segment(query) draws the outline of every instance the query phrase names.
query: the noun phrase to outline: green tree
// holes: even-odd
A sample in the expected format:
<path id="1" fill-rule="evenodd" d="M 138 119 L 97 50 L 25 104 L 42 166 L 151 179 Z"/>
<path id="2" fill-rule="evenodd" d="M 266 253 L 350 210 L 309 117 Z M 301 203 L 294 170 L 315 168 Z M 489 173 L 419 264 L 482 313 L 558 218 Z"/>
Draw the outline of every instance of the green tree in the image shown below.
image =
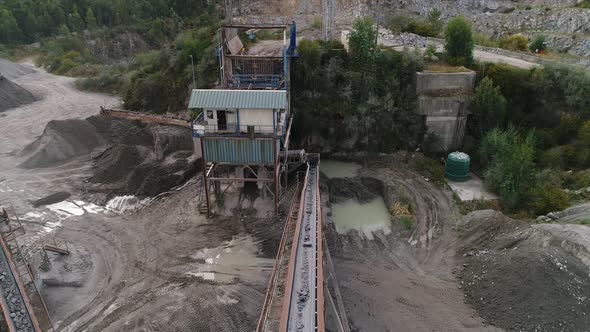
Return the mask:
<path id="1" fill-rule="evenodd" d="M 513 210 L 524 207 L 531 195 L 537 173 L 534 161 L 535 152 L 534 141 L 532 134 L 527 135 L 524 139 L 519 136 L 516 130 L 510 129 L 505 131 L 500 129 L 494 129 L 485 136 L 482 142 L 481 150 L 486 149 L 490 155 L 491 162 L 488 168 L 485 172 L 485 182 L 488 187 L 499 195 L 501 203 L 506 209 Z M 490 147 L 495 145 L 499 148 L 494 151 L 490 151 Z"/>
<path id="2" fill-rule="evenodd" d="M 58 30 L 58 34 L 64 36 L 70 34 L 70 31 L 66 24 L 62 24 L 59 28 Z"/>
<path id="3" fill-rule="evenodd" d="M 7 44 L 13 44 L 18 42 L 22 37 L 22 32 L 18 26 L 17 22 L 11 12 L 5 8 L 0 10 L 0 43 Z"/>
<path id="4" fill-rule="evenodd" d="M 84 23 L 80 15 L 76 6 L 74 6 L 73 9 L 72 13 L 69 14 L 68 19 L 68 26 L 71 31 L 79 31 L 83 29 L 84 27 Z"/>
<path id="5" fill-rule="evenodd" d="M 442 26 L 441 18 L 442 14 L 440 10 L 436 8 L 434 8 L 429 12 L 428 17 L 428 21 L 429 21 L 432 28 L 432 31 L 437 35 L 441 32 Z"/>
<path id="6" fill-rule="evenodd" d="M 506 100 L 501 93 L 499 87 L 494 86 L 492 80 L 486 77 L 478 85 L 475 91 L 475 95 L 470 105 L 470 109 L 474 119 L 476 129 L 475 132 L 476 138 L 481 138 L 490 130 L 501 125 L 503 123 L 506 112 Z"/>
<path id="7" fill-rule="evenodd" d="M 445 50 L 450 62 L 457 64 L 471 64 L 473 61 L 473 49 L 474 45 L 471 25 L 463 16 L 458 16 L 451 20 L 448 24 L 445 31 Z"/>
<path id="8" fill-rule="evenodd" d="M 349 36 L 349 41 L 350 51 L 352 58 L 352 63 L 355 68 L 360 70 L 362 68 L 366 69 L 362 72 L 365 72 L 374 65 L 375 58 L 376 40 L 377 32 L 372 19 L 368 16 L 363 18 L 358 18 L 354 21 L 352 30 Z"/>
<path id="9" fill-rule="evenodd" d="M 85 18 L 86 24 L 87 29 L 91 30 L 95 30 L 97 27 L 97 22 L 92 9 L 91 7 L 88 7 Z"/>

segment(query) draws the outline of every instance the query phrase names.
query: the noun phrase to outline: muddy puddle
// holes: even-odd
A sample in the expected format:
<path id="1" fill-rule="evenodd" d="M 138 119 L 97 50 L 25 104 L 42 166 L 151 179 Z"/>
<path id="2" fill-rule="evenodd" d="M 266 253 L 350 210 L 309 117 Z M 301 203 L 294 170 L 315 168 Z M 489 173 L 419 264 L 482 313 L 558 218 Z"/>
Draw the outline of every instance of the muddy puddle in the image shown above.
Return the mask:
<path id="1" fill-rule="evenodd" d="M 339 178 L 354 177 L 358 176 L 362 165 L 352 162 L 348 162 L 333 160 L 322 160 L 320 166 L 321 172 L 325 174 L 329 178 Z"/>
<path id="2" fill-rule="evenodd" d="M 200 262 L 195 269 L 185 273 L 202 279 L 212 281 L 223 283 L 232 282 L 235 278 L 256 279 L 261 269 L 269 266 L 272 260 L 257 257 L 259 250 L 257 243 L 249 236 L 240 236 L 224 243 L 220 246 L 211 248 L 204 248 L 191 255 L 191 258 Z"/>
<path id="3" fill-rule="evenodd" d="M 379 197 L 372 200 L 367 203 L 362 204 L 355 200 L 349 200 L 345 202 L 333 204 L 332 209 L 333 216 L 332 217 L 338 233 L 345 234 L 352 230 L 356 230 L 370 240 L 374 239 L 373 232 L 381 231 L 385 234 L 391 233 L 390 222 L 390 216 L 383 198 Z"/>

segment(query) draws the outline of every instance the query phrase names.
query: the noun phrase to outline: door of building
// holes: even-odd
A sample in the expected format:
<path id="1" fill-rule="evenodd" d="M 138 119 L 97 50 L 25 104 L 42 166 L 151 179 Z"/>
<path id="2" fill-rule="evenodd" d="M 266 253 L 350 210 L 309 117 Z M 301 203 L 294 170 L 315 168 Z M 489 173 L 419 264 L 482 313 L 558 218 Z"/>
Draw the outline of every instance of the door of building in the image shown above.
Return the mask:
<path id="1" fill-rule="evenodd" d="M 219 131 L 226 130 L 227 130 L 227 122 L 226 111 L 224 110 L 217 110 L 217 121 L 218 129 Z"/>

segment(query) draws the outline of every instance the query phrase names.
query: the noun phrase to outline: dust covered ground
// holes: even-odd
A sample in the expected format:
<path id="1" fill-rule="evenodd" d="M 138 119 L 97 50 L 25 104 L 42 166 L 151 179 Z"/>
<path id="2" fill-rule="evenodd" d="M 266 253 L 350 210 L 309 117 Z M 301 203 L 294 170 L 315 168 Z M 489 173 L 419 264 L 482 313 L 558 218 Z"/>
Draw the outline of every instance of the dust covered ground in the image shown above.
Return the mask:
<path id="1" fill-rule="evenodd" d="M 4 111 L 0 127 L 3 136 L 0 142 L 0 202 L 14 204 L 27 233 L 17 239 L 40 275 L 37 285 L 43 295 L 57 331 L 252 331 L 255 327 L 273 262 L 271 248 L 265 250 L 264 241 L 279 234 L 270 220 L 258 220 L 252 224 L 237 211 L 236 216 L 209 220 L 198 214 L 197 196 L 201 189 L 201 182 L 194 178 L 196 159 L 192 152 L 190 130 L 96 117 L 101 105 L 113 107 L 119 103 L 116 98 L 106 95 L 81 92 L 72 87 L 72 79 L 48 74 L 41 70 L 26 72 L 17 67 L 12 71 L 18 74 L 14 81 L 41 98 L 38 102 Z M 48 262 L 44 262 L 41 248 L 44 243 L 67 245 L 71 253 L 67 256 L 47 253 Z M 262 201 L 252 205 L 262 214 L 267 206 Z"/>

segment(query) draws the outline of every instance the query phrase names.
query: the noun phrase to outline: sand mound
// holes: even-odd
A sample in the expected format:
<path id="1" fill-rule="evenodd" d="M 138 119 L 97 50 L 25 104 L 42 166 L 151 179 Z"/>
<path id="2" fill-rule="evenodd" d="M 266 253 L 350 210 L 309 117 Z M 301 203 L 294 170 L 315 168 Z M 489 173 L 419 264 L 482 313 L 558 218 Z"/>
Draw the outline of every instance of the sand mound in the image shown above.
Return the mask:
<path id="1" fill-rule="evenodd" d="M 0 74 L 9 80 L 13 80 L 21 76 L 33 73 L 36 71 L 29 67 L 14 63 L 10 61 L 0 58 Z"/>
<path id="2" fill-rule="evenodd" d="M 0 79 L 0 112 L 2 112 L 9 109 L 14 108 L 31 103 L 37 100 L 34 95 L 25 89 L 7 79 L 8 78 Z M 0 70 L 0 74 L 2 73 Z"/>
<path id="3" fill-rule="evenodd" d="M 102 143 L 102 139 L 94 126 L 85 120 L 72 119 L 74 120 L 49 121 L 42 135 L 36 140 L 25 148 L 20 154 L 20 156 L 28 156 L 28 159 L 19 165 L 19 167 L 30 169 L 54 166 L 70 160 L 75 157 L 87 154 Z"/>
<path id="4" fill-rule="evenodd" d="M 533 225 L 513 220 L 496 211 L 476 211 L 466 216 L 461 225 L 462 254 L 465 258 L 464 268 L 460 273 L 461 282 L 466 295 L 466 301 L 477 309 L 480 315 L 491 324 L 509 330 L 532 331 L 584 331 L 590 324 L 590 281 L 589 268 L 579 257 L 587 257 L 587 247 L 575 242 L 584 238 L 573 239 L 565 229 L 571 226 L 576 228 L 585 227 L 578 225 Z"/>

